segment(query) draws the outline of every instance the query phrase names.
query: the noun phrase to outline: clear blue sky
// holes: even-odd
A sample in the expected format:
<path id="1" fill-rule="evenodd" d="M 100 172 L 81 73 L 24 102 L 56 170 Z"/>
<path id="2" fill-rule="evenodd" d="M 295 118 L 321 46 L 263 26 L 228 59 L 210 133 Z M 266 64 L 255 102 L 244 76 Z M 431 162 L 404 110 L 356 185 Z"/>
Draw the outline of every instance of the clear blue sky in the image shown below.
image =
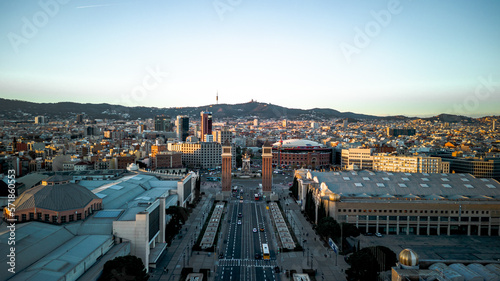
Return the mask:
<path id="1" fill-rule="evenodd" d="M 0 97 L 41 102 L 66 101 L 164 107 L 200 106 L 215 103 L 215 94 L 219 92 L 219 103 L 240 103 L 254 100 L 305 109 L 319 107 L 377 115 L 426 116 L 445 113 L 479 116 L 500 113 L 500 1 L 494 0 L 355 1 L 323 0 L 207 0 L 203 1 L 183 0 L 49 0 L 29 1 L 0 1 Z"/>

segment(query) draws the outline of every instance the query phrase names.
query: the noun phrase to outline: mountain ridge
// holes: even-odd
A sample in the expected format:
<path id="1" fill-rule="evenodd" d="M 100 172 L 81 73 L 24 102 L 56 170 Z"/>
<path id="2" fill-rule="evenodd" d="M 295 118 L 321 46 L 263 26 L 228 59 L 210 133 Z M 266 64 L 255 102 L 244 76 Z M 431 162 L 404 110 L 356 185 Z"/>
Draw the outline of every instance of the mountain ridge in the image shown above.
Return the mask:
<path id="1" fill-rule="evenodd" d="M 63 102 L 51 103 L 37 103 L 26 101 L 0 98 L 0 118 L 10 120 L 31 120 L 36 116 L 45 116 L 52 120 L 65 120 L 73 118 L 78 114 L 84 113 L 87 119 L 120 119 L 131 120 L 152 118 L 157 115 L 167 115 L 173 117 L 180 115 L 187 115 L 194 119 L 203 111 L 207 110 L 212 112 L 215 119 L 238 118 L 288 119 L 293 120 L 355 119 L 382 120 L 400 120 L 419 119 L 432 121 L 455 122 L 465 121 L 469 122 L 474 119 L 470 117 L 447 114 L 442 114 L 429 118 L 407 117 L 402 115 L 390 116 L 379 116 L 350 112 L 342 112 L 329 108 L 317 108 L 307 109 L 289 108 L 273 104 L 253 101 L 236 104 L 215 104 L 193 107 L 175 107 L 165 108 L 138 106 L 130 107 L 105 103 L 94 104 L 90 103 Z"/>

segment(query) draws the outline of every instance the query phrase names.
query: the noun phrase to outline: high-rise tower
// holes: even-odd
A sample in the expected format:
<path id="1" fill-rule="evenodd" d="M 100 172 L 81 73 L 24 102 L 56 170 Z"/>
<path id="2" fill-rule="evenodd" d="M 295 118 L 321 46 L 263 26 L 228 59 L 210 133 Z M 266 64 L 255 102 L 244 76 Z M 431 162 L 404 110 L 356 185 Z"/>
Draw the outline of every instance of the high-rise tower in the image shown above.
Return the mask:
<path id="1" fill-rule="evenodd" d="M 170 131 L 171 127 L 170 121 L 170 117 L 168 116 L 160 115 L 162 116 L 157 115 L 159 116 L 155 116 L 154 121 L 154 130 L 157 131 Z"/>
<path id="2" fill-rule="evenodd" d="M 177 126 L 176 132 L 177 138 L 181 141 L 185 141 L 189 134 L 189 118 L 188 116 L 184 116 L 180 115 L 178 116 L 177 117 L 177 122 L 176 120 Z"/>
<path id="3" fill-rule="evenodd" d="M 221 178 L 222 184 L 222 192 L 224 196 L 225 197 L 226 197 L 230 196 L 231 190 L 231 184 L 232 162 L 232 149 L 231 145 L 227 139 L 226 142 L 222 144 L 222 174 L 221 172 L 222 180 Z"/>
<path id="4" fill-rule="evenodd" d="M 211 112 L 205 111 L 207 112 L 201 112 L 201 139 L 203 143 L 204 141 L 205 143 L 206 139 L 205 135 L 211 135 L 212 133 L 212 112 Z"/>
<path id="5" fill-rule="evenodd" d="M 264 194 L 264 195 L 268 196 L 271 192 L 272 186 L 272 146 L 266 141 L 262 148 L 262 190 Z"/>

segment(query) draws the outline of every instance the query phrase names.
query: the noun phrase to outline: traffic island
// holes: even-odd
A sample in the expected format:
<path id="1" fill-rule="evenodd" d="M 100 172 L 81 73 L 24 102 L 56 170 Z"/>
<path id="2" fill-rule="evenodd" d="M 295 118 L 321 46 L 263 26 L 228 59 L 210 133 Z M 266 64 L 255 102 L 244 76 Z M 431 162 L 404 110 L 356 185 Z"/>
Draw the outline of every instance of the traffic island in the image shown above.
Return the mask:
<path id="1" fill-rule="evenodd" d="M 224 215 L 225 203 L 223 202 L 218 202 L 213 206 L 201 231 L 196 243 L 193 247 L 193 251 L 204 251 L 213 252 L 215 248 L 215 242 L 218 235 L 222 220 Z"/>

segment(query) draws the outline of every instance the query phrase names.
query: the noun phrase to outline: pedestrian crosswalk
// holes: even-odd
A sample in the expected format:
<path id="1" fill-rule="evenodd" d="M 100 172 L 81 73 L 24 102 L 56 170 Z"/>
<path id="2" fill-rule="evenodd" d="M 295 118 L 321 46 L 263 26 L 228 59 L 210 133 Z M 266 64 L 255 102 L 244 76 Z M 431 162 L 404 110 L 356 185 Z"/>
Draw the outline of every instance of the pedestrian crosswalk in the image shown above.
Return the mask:
<path id="1" fill-rule="evenodd" d="M 263 260 L 241 259 L 221 259 L 219 260 L 218 261 L 218 266 L 224 267 L 229 266 L 233 266 L 252 267 L 269 267 L 273 268 L 277 265 L 276 260 Z"/>

